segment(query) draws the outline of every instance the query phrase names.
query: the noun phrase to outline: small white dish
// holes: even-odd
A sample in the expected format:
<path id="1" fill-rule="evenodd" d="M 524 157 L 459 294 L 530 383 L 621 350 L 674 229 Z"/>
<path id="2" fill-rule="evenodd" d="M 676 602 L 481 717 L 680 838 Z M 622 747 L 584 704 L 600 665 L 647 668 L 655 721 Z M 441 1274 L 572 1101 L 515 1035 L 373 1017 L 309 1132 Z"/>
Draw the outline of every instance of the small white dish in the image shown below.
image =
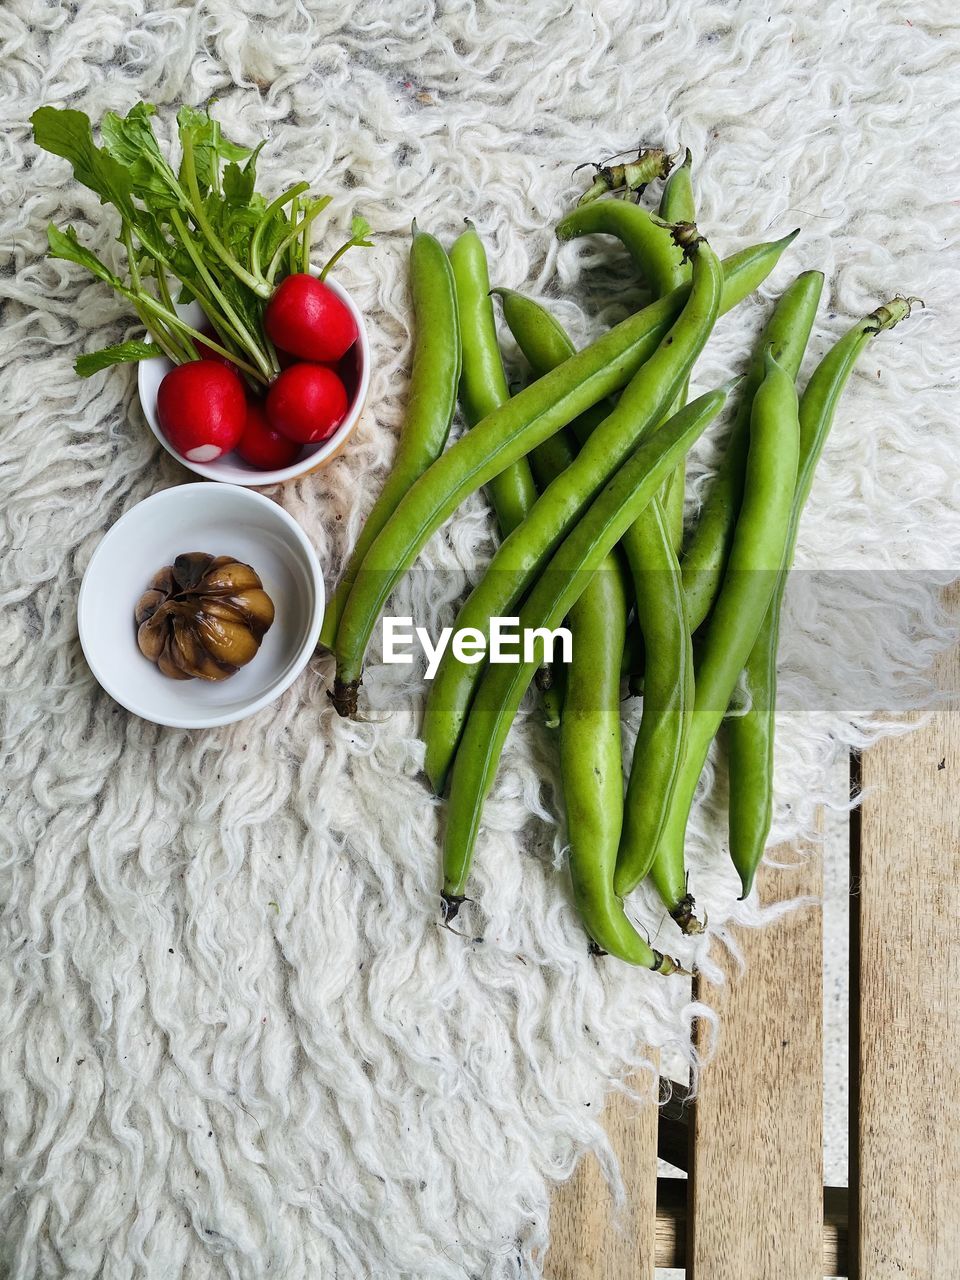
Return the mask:
<path id="1" fill-rule="evenodd" d="M 284 509 L 261 494 L 238 486 L 210 483 L 190 483 L 158 492 L 129 510 L 109 529 L 92 556 L 83 579 L 78 600 L 78 628 L 84 655 L 96 679 L 115 700 L 131 712 L 154 723 L 179 728 L 203 728 L 231 723 L 253 714 L 278 698 L 303 670 L 314 651 L 324 613 L 324 582 L 314 549 L 301 527 Z M 164 676 L 138 649 L 133 609 L 155 573 L 184 552 L 229 555 L 254 567 L 275 605 L 275 619 L 253 661 L 222 682 L 176 681 Z"/>
<path id="2" fill-rule="evenodd" d="M 318 444 L 304 446 L 300 457 L 288 467 L 262 471 L 247 464 L 234 451 L 207 463 L 190 461 L 178 453 L 167 440 L 160 426 L 157 414 L 157 392 L 163 378 L 173 366 L 165 356 L 140 361 L 138 367 L 138 392 L 142 408 L 153 433 L 167 452 L 185 467 L 207 479 L 245 486 L 267 486 L 302 476 L 329 462 L 340 452 L 359 420 L 369 389 L 371 356 L 369 342 L 362 314 L 347 291 L 334 279 L 328 278 L 326 283 L 348 307 L 356 322 L 359 337 L 344 359 L 348 366 L 345 380 L 351 400 L 346 416 L 330 438 Z M 192 326 L 201 331 L 206 321 L 197 302 L 184 307 L 177 306 L 178 313 Z"/>

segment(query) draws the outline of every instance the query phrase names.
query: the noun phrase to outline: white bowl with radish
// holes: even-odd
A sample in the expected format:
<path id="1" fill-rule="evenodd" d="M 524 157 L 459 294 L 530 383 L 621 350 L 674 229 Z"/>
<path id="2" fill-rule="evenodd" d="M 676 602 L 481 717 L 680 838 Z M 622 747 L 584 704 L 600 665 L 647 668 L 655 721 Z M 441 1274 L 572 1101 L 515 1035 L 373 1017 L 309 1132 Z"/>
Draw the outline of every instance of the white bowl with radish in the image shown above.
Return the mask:
<path id="1" fill-rule="evenodd" d="M 370 377 L 370 346 L 362 314 L 349 294 L 335 279 L 327 279 L 323 285 L 343 307 L 339 317 L 349 335 L 351 322 L 357 336 L 339 358 L 325 363 L 279 351 L 285 367 L 266 397 L 266 411 L 274 407 L 296 438 L 276 430 L 261 406 L 248 401 L 245 433 L 237 441 L 232 419 L 244 412 L 237 399 L 237 374 L 216 358 L 179 366 L 174 388 L 163 380 L 177 367 L 164 355 L 139 362 L 138 395 L 149 427 L 166 451 L 189 470 L 209 480 L 244 486 L 266 486 L 297 478 L 325 464 L 340 452 L 359 420 L 367 395 Z M 203 331 L 206 320 L 197 303 L 176 309 L 185 322 Z M 195 429 L 191 397 L 204 397 L 205 421 L 201 431 Z M 225 425 L 221 436 L 210 432 L 210 403 Z M 274 326 L 282 330 L 284 318 L 281 314 Z"/>

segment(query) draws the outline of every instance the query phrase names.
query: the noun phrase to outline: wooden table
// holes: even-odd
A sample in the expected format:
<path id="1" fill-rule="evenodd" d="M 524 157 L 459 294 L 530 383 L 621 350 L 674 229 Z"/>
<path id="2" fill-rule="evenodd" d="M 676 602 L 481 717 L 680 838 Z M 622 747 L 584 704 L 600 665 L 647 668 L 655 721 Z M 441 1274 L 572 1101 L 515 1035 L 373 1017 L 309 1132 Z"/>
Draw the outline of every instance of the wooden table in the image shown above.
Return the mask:
<path id="1" fill-rule="evenodd" d="M 747 971 L 715 991 L 704 983 L 698 993 L 722 1013 L 721 1046 L 703 1073 L 698 1097 L 689 1102 L 681 1089 L 659 1109 L 640 1111 L 614 1095 L 604 1121 L 621 1159 L 630 1193 L 629 1215 L 620 1230 L 613 1228 L 611 1202 L 594 1160 L 585 1160 L 555 1197 L 545 1274 L 548 1280 L 647 1280 L 657 1267 L 681 1267 L 698 1280 L 813 1280 L 826 1275 L 866 1280 L 956 1280 L 960 1275 L 960 936 L 955 909 L 960 880 L 960 705 L 953 701 L 909 736 L 887 739 L 850 763 L 851 791 L 865 795 L 849 822 L 851 887 L 850 944 L 850 1186 L 824 1187 L 822 1169 L 823 997 L 821 912 L 818 906 L 796 911 L 764 930 L 740 933 Z M 764 900 L 822 893 L 820 859 L 811 856 L 787 871 L 764 868 L 760 889 Z M 940 687 L 960 691 L 960 655 L 953 651 L 937 665 Z M 687 1178 L 657 1178 L 657 1151 Z"/>

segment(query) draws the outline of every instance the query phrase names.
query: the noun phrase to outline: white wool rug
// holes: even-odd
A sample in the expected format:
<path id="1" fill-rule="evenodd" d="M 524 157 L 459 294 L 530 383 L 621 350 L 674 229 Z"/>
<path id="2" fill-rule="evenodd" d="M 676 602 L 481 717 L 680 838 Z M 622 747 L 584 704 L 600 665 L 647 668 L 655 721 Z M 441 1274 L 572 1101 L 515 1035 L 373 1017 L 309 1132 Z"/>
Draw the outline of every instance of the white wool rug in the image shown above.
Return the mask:
<path id="1" fill-rule="evenodd" d="M 75 223 L 83 240 L 107 253 L 115 226 L 62 162 L 33 148 L 27 118 L 42 103 L 124 111 L 141 96 L 164 109 L 217 97 L 224 127 L 245 142 L 269 138 L 260 171 L 274 190 L 302 175 L 335 198 L 320 238 L 332 247 L 354 211 L 370 218 L 377 248 L 350 254 L 340 275 L 366 310 L 377 356 L 369 408 L 349 451 L 326 471 L 272 494 L 310 531 L 331 583 L 389 466 L 402 417 L 410 348 L 406 261 L 410 217 L 449 241 L 469 215 L 486 238 L 494 280 L 547 297 L 580 341 L 639 304 L 632 271 L 612 240 L 558 247 L 551 228 L 583 185 L 573 166 L 645 141 L 692 148 L 702 228 L 724 254 L 798 226 L 804 231 L 760 294 L 724 319 L 695 373 L 701 391 L 740 369 L 773 295 L 800 269 L 821 268 L 828 284 L 803 374 L 854 319 L 897 291 L 922 295 L 928 308 L 871 346 L 842 405 L 800 534 L 797 581 L 785 629 L 775 837 L 810 837 L 831 763 L 931 699 L 924 671 L 952 634 L 936 593 L 960 563 L 957 86 L 960 26 L 947 3 L 624 4 L 617 0 L 399 0 L 298 1 L 8 0 L 0 9 L 2 336 L 2 823 L 0 827 L 0 1272 L 12 1278 L 499 1280 L 543 1275 L 551 1188 L 592 1147 L 616 1176 L 598 1123 L 605 1093 L 644 1063 L 648 1045 L 690 1058 L 690 986 L 589 957 L 565 887 L 554 745 L 531 712 L 510 738 L 481 839 L 464 937 L 437 927 L 439 805 L 419 775 L 423 682 L 370 660 L 362 722 L 340 721 L 327 702 L 331 665 L 318 659 L 277 705 L 234 727 L 200 733 L 160 729 L 129 716 L 97 687 L 78 649 L 75 615 L 80 577 L 105 529 L 142 497 L 192 478 L 157 448 L 142 419 L 130 368 L 77 380 L 75 354 L 137 332 L 125 307 L 72 266 L 44 259 L 46 222 Z M 723 780 L 711 774 L 688 840 L 693 890 L 711 915 L 711 936 L 685 948 L 645 892 L 630 907 L 658 943 L 709 969 L 731 919 L 760 922 L 755 904 L 739 905 L 724 849 Z M 393 606 L 434 627 L 493 548 L 489 511 L 479 495 L 430 544 Z M 717 452 L 718 431 L 698 447 L 689 493 L 691 515 Z"/>

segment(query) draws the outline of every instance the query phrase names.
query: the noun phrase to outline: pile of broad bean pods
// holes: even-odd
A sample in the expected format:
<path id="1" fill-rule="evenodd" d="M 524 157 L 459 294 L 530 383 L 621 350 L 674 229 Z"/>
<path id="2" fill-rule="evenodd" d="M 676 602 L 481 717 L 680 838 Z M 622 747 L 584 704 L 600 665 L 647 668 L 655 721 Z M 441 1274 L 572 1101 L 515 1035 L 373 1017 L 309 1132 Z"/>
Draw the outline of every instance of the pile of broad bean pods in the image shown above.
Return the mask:
<path id="1" fill-rule="evenodd" d="M 772 309 L 745 378 L 685 403 L 689 374 L 718 316 L 734 307 L 767 277 L 797 233 L 720 260 L 696 227 L 689 155 L 666 179 L 657 215 L 625 197 L 670 170 L 669 158 L 655 149 L 631 165 L 602 168 L 583 200 L 556 228 L 562 239 L 603 232 L 620 238 L 657 299 L 579 352 L 543 306 L 511 290 L 499 289 L 505 321 L 530 367 L 532 380 L 511 398 L 501 361 L 484 249 L 470 224 L 449 251 L 414 225 L 411 270 L 417 332 L 407 419 L 393 472 L 369 517 L 328 609 L 322 640 L 336 654 L 335 704 L 342 715 L 355 715 L 364 652 L 391 591 L 431 535 L 468 495 L 486 485 L 503 539 L 486 572 L 461 608 L 455 627 L 487 632 L 492 618 L 518 612 L 523 629 L 570 627 L 573 657 L 566 665 L 468 663 L 446 650 L 430 688 L 424 723 L 427 775 L 438 794 L 448 787 L 442 896 L 447 920 L 463 901 L 485 798 L 491 788 L 507 732 L 535 676 L 558 733 L 574 898 L 595 949 L 667 974 L 679 967 L 640 936 L 624 912 L 623 898 L 648 874 L 678 927 L 690 934 L 703 928 L 687 886 L 683 850 L 687 820 L 709 748 L 725 718 L 730 777 L 729 845 L 745 893 L 749 893 L 771 824 L 777 645 L 781 604 L 803 506 L 844 385 L 867 342 L 909 314 L 911 301 L 898 296 L 860 320 L 828 351 L 799 395 L 795 383 L 820 299 L 823 274 L 807 270 L 792 282 Z M 724 457 L 693 528 L 683 529 L 684 456 L 733 393 L 738 404 Z M 625 788 L 621 761 L 621 680 L 631 672 L 643 678 L 642 717 Z M 458 392 L 471 430 L 444 452 Z M 750 697 L 735 716 L 726 714 L 742 680 Z"/>

